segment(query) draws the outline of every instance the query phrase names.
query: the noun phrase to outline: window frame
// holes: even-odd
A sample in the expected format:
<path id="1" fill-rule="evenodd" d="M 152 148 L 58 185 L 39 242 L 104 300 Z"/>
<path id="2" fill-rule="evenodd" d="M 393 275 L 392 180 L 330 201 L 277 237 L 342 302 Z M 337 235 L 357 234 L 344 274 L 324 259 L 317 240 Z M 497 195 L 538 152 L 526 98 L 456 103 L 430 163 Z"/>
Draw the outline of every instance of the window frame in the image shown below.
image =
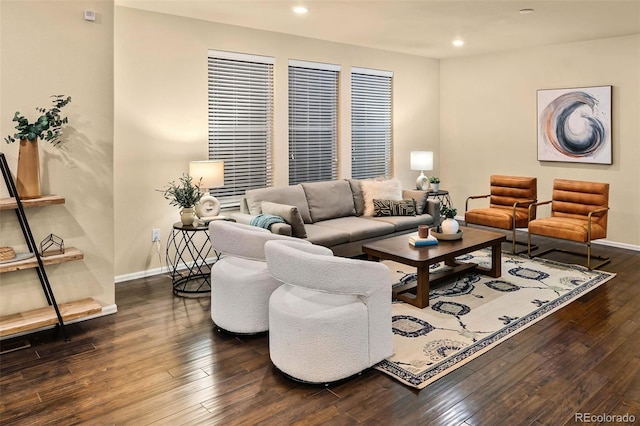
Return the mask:
<path id="1" fill-rule="evenodd" d="M 361 179 L 374 178 L 383 176 L 388 177 L 392 176 L 393 158 L 393 72 L 366 68 L 351 67 L 351 174 L 353 179 Z"/>
<path id="2" fill-rule="evenodd" d="M 210 193 L 219 199 L 223 209 L 237 208 L 245 194 L 246 190 L 271 186 L 273 182 L 273 163 L 272 152 L 274 129 L 275 58 L 271 57 L 209 49 L 207 58 L 208 146 L 208 159 L 213 160 L 224 160 L 225 185 L 221 188 L 211 188 Z M 216 72 L 222 78 L 216 81 Z M 214 69 L 217 63 L 218 69 Z"/>
<path id="3" fill-rule="evenodd" d="M 306 182 L 338 179 L 338 152 L 340 100 L 340 65 L 294 60 L 290 60 L 288 66 L 288 101 L 289 111 L 288 115 L 289 141 L 288 151 L 289 159 L 288 179 L 290 185 Z"/>

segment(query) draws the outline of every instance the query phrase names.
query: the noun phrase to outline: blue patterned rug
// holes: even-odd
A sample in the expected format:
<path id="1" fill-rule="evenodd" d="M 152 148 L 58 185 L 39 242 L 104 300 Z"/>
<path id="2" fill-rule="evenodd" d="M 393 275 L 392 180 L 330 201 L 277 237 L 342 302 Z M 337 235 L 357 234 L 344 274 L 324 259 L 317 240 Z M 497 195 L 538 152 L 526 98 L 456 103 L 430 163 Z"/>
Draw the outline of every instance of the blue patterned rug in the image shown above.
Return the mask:
<path id="1" fill-rule="evenodd" d="M 410 386 L 421 389 L 543 318 L 604 283 L 614 278 L 616 274 L 600 271 L 590 271 L 584 267 L 502 253 L 502 276 L 497 278 L 471 273 L 438 285 L 430 290 L 430 305 L 423 310 L 401 302 L 392 303 L 392 324 L 394 335 L 394 355 L 374 367 L 379 370 Z M 394 282 L 401 284 L 415 279 L 415 268 L 385 260 L 394 274 Z M 490 268 L 491 255 L 489 250 L 481 250 L 471 254 L 459 257 L 459 261 L 471 261 Z M 435 264 L 433 269 L 446 268 Z"/>

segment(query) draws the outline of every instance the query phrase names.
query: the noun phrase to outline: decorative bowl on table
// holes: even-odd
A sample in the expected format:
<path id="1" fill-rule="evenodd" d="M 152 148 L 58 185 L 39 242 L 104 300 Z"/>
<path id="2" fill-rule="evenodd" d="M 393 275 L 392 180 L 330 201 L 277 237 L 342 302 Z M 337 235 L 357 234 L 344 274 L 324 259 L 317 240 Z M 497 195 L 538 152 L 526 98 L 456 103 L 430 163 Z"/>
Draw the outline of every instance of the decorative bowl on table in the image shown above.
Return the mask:
<path id="1" fill-rule="evenodd" d="M 460 228 L 457 233 L 451 234 L 449 234 L 437 232 L 436 228 L 432 228 L 431 231 L 431 235 L 432 235 L 439 240 L 457 240 L 461 239 L 463 235 L 463 232 Z"/>

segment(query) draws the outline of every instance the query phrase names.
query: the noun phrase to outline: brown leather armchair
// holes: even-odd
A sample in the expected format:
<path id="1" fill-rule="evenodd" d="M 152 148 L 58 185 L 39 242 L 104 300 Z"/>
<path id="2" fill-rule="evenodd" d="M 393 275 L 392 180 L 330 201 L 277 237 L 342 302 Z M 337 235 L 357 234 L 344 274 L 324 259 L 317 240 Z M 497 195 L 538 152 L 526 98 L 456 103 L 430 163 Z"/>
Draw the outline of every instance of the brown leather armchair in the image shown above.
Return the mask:
<path id="1" fill-rule="evenodd" d="M 490 194 L 484 195 L 477 195 L 468 197 L 465 204 L 465 223 L 498 228 L 512 231 L 512 252 L 516 253 L 515 244 L 525 244 L 516 241 L 516 228 L 526 228 L 529 221 L 529 206 L 537 201 L 537 179 L 533 177 L 527 177 L 492 175 L 490 179 Z M 469 210 L 469 201 L 482 198 L 490 198 L 489 207 Z M 532 208 L 532 214 L 534 219 L 536 210 Z"/>
<path id="2" fill-rule="evenodd" d="M 530 220 L 528 228 L 528 253 L 531 258 L 531 234 L 585 243 L 587 247 L 587 267 L 591 269 L 599 267 L 609 262 L 610 258 L 591 256 L 591 241 L 598 239 L 605 238 L 607 234 L 607 224 L 609 192 L 609 183 L 604 183 L 556 179 L 553 186 L 552 200 L 537 203 L 529 208 L 551 203 L 551 217 Z M 584 253 L 555 248 L 534 254 L 540 256 L 553 251 L 559 251 L 584 257 Z M 591 262 L 592 257 L 602 261 L 592 268 Z"/>

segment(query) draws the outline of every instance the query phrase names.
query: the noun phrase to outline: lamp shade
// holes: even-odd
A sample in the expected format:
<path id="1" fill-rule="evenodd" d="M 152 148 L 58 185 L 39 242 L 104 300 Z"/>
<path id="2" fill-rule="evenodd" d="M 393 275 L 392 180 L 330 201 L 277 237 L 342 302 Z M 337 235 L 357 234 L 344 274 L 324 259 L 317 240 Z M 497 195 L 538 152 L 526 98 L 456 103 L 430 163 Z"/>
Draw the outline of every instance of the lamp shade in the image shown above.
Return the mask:
<path id="1" fill-rule="evenodd" d="M 433 152 L 429 151 L 411 151 L 411 170 L 429 171 L 433 169 Z"/>
<path id="2" fill-rule="evenodd" d="M 224 162 L 221 160 L 210 160 L 206 161 L 191 161 L 189 164 L 189 175 L 193 178 L 195 182 L 199 182 L 201 179 L 201 187 L 206 189 L 220 187 L 224 185 Z"/>

